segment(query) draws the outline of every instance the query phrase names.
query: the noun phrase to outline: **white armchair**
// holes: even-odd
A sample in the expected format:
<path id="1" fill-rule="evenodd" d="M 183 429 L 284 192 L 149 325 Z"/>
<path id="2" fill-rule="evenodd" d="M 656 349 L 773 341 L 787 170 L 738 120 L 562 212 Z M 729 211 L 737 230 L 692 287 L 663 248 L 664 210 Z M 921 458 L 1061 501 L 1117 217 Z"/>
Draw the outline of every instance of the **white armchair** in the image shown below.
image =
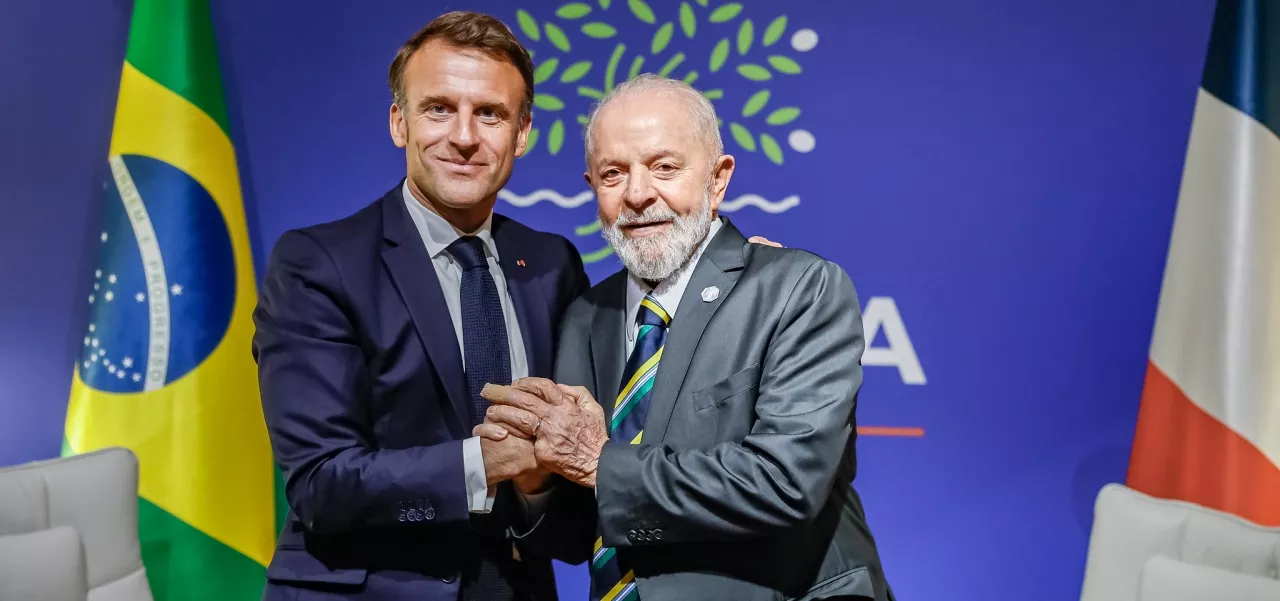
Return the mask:
<path id="1" fill-rule="evenodd" d="M 1100 492 L 1095 503 L 1095 514 L 1089 545 L 1081 601 L 1280 601 L 1280 528 L 1266 528 L 1226 513 L 1187 502 L 1155 498 L 1118 484 L 1107 484 Z"/>
<path id="2" fill-rule="evenodd" d="M 41 461 L 0 469 L 0 599 L 35 599 L 57 601 L 153 601 L 140 556 L 138 529 L 138 464 L 135 455 L 125 448 L 111 448 L 75 456 Z"/>

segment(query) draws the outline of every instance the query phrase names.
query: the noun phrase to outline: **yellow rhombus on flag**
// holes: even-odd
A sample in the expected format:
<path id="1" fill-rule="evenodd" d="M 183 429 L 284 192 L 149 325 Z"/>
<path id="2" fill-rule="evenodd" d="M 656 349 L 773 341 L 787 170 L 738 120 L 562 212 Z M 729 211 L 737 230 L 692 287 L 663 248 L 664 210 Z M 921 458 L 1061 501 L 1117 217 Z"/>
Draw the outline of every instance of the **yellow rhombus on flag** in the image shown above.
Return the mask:
<path id="1" fill-rule="evenodd" d="M 156 600 L 246 601 L 260 599 L 277 531 L 276 475 L 261 408 L 250 344 L 253 331 L 251 316 L 257 297 L 250 244 L 207 0 L 135 0 L 108 159 L 110 167 L 97 251 L 83 350 L 74 371 L 65 431 L 67 455 L 118 445 L 133 450 L 140 462 L 140 539 L 149 582 Z"/>

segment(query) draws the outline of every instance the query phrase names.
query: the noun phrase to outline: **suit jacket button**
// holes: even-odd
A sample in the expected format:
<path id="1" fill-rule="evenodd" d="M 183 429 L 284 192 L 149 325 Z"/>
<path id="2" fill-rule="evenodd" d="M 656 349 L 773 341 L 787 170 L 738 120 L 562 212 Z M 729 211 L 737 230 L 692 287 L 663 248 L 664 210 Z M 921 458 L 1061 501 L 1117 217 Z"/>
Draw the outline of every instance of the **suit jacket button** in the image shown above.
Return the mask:
<path id="1" fill-rule="evenodd" d="M 630 530 L 627 534 L 628 541 L 632 542 L 636 542 L 638 536 L 636 530 Z"/>
<path id="2" fill-rule="evenodd" d="M 658 529 L 653 530 L 652 535 L 653 540 L 657 541 L 661 541 L 663 536 L 662 529 L 658 528 Z"/>
<path id="3" fill-rule="evenodd" d="M 434 508 L 428 503 L 425 508 L 421 513 L 424 518 L 429 521 L 433 519 L 436 515 Z"/>
<path id="4" fill-rule="evenodd" d="M 447 584 L 453 583 L 456 579 L 456 577 L 452 575 L 441 577 L 441 581 Z"/>

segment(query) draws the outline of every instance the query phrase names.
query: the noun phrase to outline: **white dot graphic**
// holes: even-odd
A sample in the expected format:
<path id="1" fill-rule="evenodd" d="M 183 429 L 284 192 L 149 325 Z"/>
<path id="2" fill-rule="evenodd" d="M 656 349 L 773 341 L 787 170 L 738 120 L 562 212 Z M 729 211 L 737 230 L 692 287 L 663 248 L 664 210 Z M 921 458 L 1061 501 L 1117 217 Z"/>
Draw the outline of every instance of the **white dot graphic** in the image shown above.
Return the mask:
<path id="1" fill-rule="evenodd" d="M 798 152 L 805 153 L 812 151 L 815 147 L 816 141 L 813 135 L 806 130 L 798 129 L 791 132 L 788 136 L 788 143 L 792 149 Z"/>
<path id="2" fill-rule="evenodd" d="M 812 29 L 805 28 L 796 31 L 791 38 L 791 44 L 794 49 L 800 52 L 806 52 L 813 49 L 818 44 L 818 34 Z"/>

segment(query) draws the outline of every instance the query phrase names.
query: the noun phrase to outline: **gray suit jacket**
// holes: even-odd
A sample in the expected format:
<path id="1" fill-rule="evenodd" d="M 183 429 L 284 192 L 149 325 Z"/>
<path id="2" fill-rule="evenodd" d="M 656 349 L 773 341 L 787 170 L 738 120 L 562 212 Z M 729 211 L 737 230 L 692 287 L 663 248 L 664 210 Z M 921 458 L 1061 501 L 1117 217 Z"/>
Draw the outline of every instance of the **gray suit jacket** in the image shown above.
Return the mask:
<path id="1" fill-rule="evenodd" d="M 752 244 L 726 220 L 695 269 L 669 330 L 647 416 L 642 445 L 607 443 L 599 461 L 596 493 L 581 487 L 573 502 L 584 519 L 565 535 L 581 539 L 585 554 L 569 560 L 588 559 L 598 530 L 635 575 L 642 600 L 762 601 L 852 598 L 892 600 L 858 495 L 850 485 L 855 475 L 855 405 L 862 378 L 861 357 L 865 345 L 858 302 L 849 276 L 838 266 L 805 251 Z M 610 414 L 624 367 L 625 271 L 595 286 L 572 304 L 564 318 L 555 371 L 556 382 L 586 387 Z M 710 285 L 720 289 L 717 299 L 704 303 L 700 292 Z"/>

